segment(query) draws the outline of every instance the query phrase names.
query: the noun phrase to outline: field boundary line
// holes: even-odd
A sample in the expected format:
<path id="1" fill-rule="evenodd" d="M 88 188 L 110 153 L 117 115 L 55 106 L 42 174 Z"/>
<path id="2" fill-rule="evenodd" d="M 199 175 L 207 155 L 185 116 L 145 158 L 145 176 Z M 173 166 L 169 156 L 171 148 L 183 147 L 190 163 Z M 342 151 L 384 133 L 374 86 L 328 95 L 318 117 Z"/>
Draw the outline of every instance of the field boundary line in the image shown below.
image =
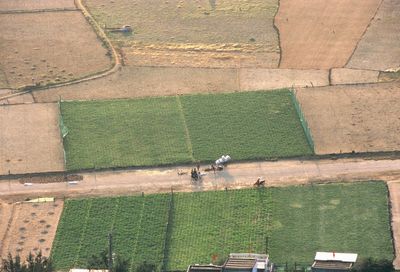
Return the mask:
<path id="1" fill-rule="evenodd" d="M 49 8 L 41 9 L 23 10 L 4 10 L 0 11 L 0 14 L 19 14 L 31 13 L 35 13 L 54 12 L 63 12 L 76 11 L 80 11 L 77 7 L 73 8 L 72 7 L 70 8 Z"/>
<path id="2" fill-rule="evenodd" d="M 82 244 L 86 234 L 87 224 L 88 220 L 92 205 L 93 199 L 90 199 L 89 202 L 87 209 L 86 218 L 85 216 L 83 228 L 81 234 L 80 240 L 79 242 L 79 246 L 75 257 L 74 264 L 75 268 L 77 266 L 77 262 L 78 262 L 82 246 Z"/>
<path id="3" fill-rule="evenodd" d="M 169 202 L 168 213 L 168 217 L 166 229 L 165 234 L 163 249 L 163 257 L 161 265 L 161 270 L 159 271 L 167 271 L 168 258 L 169 252 L 170 242 L 172 234 L 172 230 L 174 211 L 174 194 L 173 190 L 171 190 Z"/>
<path id="4" fill-rule="evenodd" d="M 300 103 L 299 102 L 297 99 L 296 94 L 296 92 L 294 88 L 292 88 L 289 92 L 291 99 L 300 122 L 304 132 L 307 141 L 309 145 L 312 150 L 313 154 L 315 154 L 315 147 L 311 131 L 308 124 L 303 112 L 302 112 Z"/>
<path id="5" fill-rule="evenodd" d="M 282 56 L 282 49 L 281 44 L 280 31 L 276 24 L 276 17 L 279 12 L 280 6 L 280 0 L 278 0 L 278 6 L 276 12 L 274 16 L 273 23 L 273 27 L 277 33 L 278 39 L 279 55 L 279 59 L 277 68 L 279 69 L 281 64 Z"/>
<path id="6" fill-rule="evenodd" d="M 376 10 L 374 14 L 366 27 L 363 32 L 360 38 L 357 42 L 356 46 L 354 48 L 352 53 L 351 54 L 343 67 L 343 68 L 347 68 L 347 67 L 358 47 L 360 42 L 362 41 L 367 31 L 371 25 L 374 20 L 384 1 L 385 0 L 381 0 L 381 1 Z"/>
<path id="7" fill-rule="evenodd" d="M 183 108 L 179 95 L 177 95 L 176 98 L 181 119 L 183 123 L 185 132 L 185 137 L 186 143 L 189 153 L 190 157 L 194 163 L 196 161 L 193 154 L 193 149 L 190 135 L 186 120 L 184 115 Z"/>
<path id="8" fill-rule="evenodd" d="M 7 225 L 6 229 L 2 238 L 2 240 L 0 240 L 0 256 L 5 256 L 3 255 L 4 247 L 4 241 L 6 240 L 11 227 L 15 212 L 15 205 L 12 205 L 9 218 L 8 217 Z"/>

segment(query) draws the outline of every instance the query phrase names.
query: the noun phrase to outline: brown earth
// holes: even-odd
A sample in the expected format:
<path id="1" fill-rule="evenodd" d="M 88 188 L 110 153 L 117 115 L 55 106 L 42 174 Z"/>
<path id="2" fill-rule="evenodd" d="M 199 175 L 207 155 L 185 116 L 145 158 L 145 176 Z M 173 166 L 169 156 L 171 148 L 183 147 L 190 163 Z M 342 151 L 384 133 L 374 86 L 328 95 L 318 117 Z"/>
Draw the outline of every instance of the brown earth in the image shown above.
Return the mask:
<path id="1" fill-rule="evenodd" d="M 79 11 L 27 13 L 19 14 L 0 14 L 0 23 L 2 29 L 0 36 L 0 66 L 5 75 L 8 86 L 14 88 L 31 84 L 46 84 L 67 81 L 108 69 L 111 65 L 110 57 L 106 56 L 107 50 L 103 48 L 95 33 Z"/>
<path id="2" fill-rule="evenodd" d="M 344 68 L 337 68 L 331 70 L 331 77 L 330 75 L 332 85 L 348 84 L 371 83 L 377 83 L 379 79 L 379 71 L 367 70 L 350 69 Z"/>
<path id="3" fill-rule="evenodd" d="M 35 252 L 41 250 L 44 256 L 49 256 L 53 241 L 55 236 L 58 223 L 60 217 L 63 209 L 63 201 L 59 200 L 54 202 L 40 203 L 24 203 L 24 202 L 12 204 L 14 211 L 12 215 L 11 225 L 2 241 L 1 255 L 4 259 L 10 251 L 14 257 L 18 253 L 24 261 L 29 252 Z"/>
<path id="4" fill-rule="evenodd" d="M 54 102 L 60 99 L 67 100 L 80 100 L 126 98 L 130 98 L 150 96 L 159 96 L 194 93 L 208 93 L 257 90 L 261 89 L 265 90 L 296 86 L 321 86 L 328 85 L 328 70 L 300 70 L 278 69 L 256 69 L 244 68 L 238 69 L 234 68 L 220 69 L 213 68 L 171 67 L 137 67 L 128 65 L 123 67 L 120 71 L 104 78 L 98 79 L 80 84 L 44 90 L 37 90 L 32 92 L 36 102 Z"/>
<path id="5" fill-rule="evenodd" d="M 282 59 L 279 68 L 317 69 L 326 69 L 345 66 L 348 60 L 380 4 L 382 0 L 364 0 L 361 5 L 359 0 L 342 0 L 332 1 L 310 0 L 281 0 L 279 10 L 275 19 L 276 24 L 279 30 Z"/>
<path id="6" fill-rule="evenodd" d="M 74 2 L 74 0 L 33 0 L 35 1 L 29 0 L 13 0 L 11 1 L 0 1 L 0 11 L 24 10 L 50 9 L 59 8 L 73 8 L 75 7 Z"/>
<path id="7" fill-rule="evenodd" d="M 311 130 L 315 145 L 315 152 L 318 154 L 323 154 L 357 152 L 366 152 L 389 151 L 400 150 L 400 105 L 398 102 L 400 98 L 400 82 L 395 83 L 388 83 L 344 86 L 333 86 L 317 88 L 299 89 L 297 95 L 306 118 Z"/>
<path id="8" fill-rule="evenodd" d="M 400 25 L 399 21 L 400 15 L 400 1 L 396 0 L 383 0 L 383 1 L 375 17 L 368 28 L 365 34 L 359 43 L 354 53 L 347 66 L 351 68 L 383 70 L 400 67 Z"/>
<path id="9" fill-rule="evenodd" d="M 64 156 L 58 121 L 59 115 L 59 109 L 57 104 L 36 104 L 7 105 L 0 106 L 0 175 L 8 174 L 56 171 L 60 171 L 64 170 Z"/>

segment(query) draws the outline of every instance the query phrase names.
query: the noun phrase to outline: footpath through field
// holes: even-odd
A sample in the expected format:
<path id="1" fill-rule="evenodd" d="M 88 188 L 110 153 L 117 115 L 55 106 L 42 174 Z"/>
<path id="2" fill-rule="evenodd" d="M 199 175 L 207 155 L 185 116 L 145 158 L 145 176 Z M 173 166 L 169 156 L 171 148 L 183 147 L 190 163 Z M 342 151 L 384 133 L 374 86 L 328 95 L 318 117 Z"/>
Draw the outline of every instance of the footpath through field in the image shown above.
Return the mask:
<path id="1" fill-rule="evenodd" d="M 196 191 L 215 190 L 227 188 L 240 188 L 252 186 L 259 176 L 265 177 L 267 186 L 283 186 L 295 184 L 306 184 L 316 182 L 326 182 L 379 179 L 393 179 L 393 177 L 400 177 L 400 159 L 392 160 L 388 159 L 380 160 L 345 159 L 327 160 L 311 160 L 307 161 L 289 160 L 274 162 L 259 162 L 231 164 L 223 172 L 208 172 L 203 178 L 202 182 L 193 183 L 190 179 L 190 166 L 163 168 L 156 168 L 136 170 L 107 171 L 82 173 L 83 179 L 76 184 L 58 183 L 34 184 L 30 186 L 25 186 L 17 180 L 3 180 L 0 184 L 0 198 L 31 197 L 37 195 L 44 196 L 48 195 L 55 196 L 110 195 L 131 194 L 137 192 L 153 193 L 160 192 L 169 192 L 171 188 L 175 191 Z M 185 171 L 189 174 L 178 175 L 178 171 Z"/>

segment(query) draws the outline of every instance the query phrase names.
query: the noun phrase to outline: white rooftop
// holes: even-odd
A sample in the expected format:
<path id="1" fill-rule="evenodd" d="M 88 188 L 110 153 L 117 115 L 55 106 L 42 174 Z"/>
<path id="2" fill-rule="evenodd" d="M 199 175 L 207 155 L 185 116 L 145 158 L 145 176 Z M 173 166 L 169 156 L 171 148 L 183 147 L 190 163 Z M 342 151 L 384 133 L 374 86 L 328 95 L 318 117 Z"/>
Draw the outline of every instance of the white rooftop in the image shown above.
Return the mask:
<path id="1" fill-rule="evenodd" d="M 347 253 L 327 252 L 317 252 L 315 256 L 315 261 L 333 261 L 348 262 L 355 263 L 358 255 L 353 253 Z"/>

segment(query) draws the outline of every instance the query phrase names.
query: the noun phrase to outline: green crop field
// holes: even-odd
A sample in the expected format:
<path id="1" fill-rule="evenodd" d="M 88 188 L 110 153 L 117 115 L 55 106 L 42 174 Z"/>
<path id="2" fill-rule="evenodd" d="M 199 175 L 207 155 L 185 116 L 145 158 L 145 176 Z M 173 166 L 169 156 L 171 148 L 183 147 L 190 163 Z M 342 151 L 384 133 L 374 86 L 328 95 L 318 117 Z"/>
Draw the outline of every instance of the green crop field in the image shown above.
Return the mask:
<path id="1" fill-rule="evenodd" d="M 86 102 L 61 102 L 61 110 L 65 125 L 70 133 L 65 137 L 64 142 L 66 153 L 67 169 L 76 169 L 153 165 L 180 163 L 191 161 L 191 157 L 185 142 L 185 131 L 183 125 L 182 117 L 174 97 L 153 98 L 130 100 Z"/>
<path id="2" fill-rule="evenodd" d="M 197 95 L 183 96 L 181 99 L 193 149 L 194 158 L 202 161 L 212 160 L 224 154 L 228 154 L 235 159 L 258 159 L 274 157 L 297 156 L 312 154 L 312 151 L 308 145 L 296 112 L 291 100 L 289 91 L 283 89 L 282 91 L 266 92 L 236 93 L 212 95 Z"/>
<path id="3" fill-rule="evenodd" d="M 90 254 L 102 251 L 107 246 L 107 233 L 113 229 L 115 252 L 130 260 L 131 270 L 139 263 L 145 260 L 170 270 L 178 269 L 185 270 L 190 263 L 209 263 L 214 259 L 225 257 L 231 252 L 251 252 L 264 253 L 267 248 L 273 262 L 282 264 L 287 263 L 311 263 L 316 251 L 356 252 L 360 257 L 393 258 L 386 184 L 382 182 L 367 182 L 363 183 L 319 185 L 278 188 L 236 190 L 190 193 L 175 193 L 172 198 L 168 194 L 79 200 L 67 200 L 53 246 L 52 255 L 56 268 L 64 270 L 77 265 L 82 267 Z"/>
<path id="4" fill-rule="evenodd" d="M 309 155 L 313 153 L 307 142 L 305 135 L 287 90 L 280 91 L 180 96 L 129 100 L 86 102 L 61 102 L 61 110 L 63 122 L 70 132 L 63 140 L 66 152 L 67 168 L 71 170 L 81 169 L 134 166 L 146 166 L 185 163 L 199 161 L 213 161 L 222 155 L 228 154 L 235 160 L 257 159 Z"/>

